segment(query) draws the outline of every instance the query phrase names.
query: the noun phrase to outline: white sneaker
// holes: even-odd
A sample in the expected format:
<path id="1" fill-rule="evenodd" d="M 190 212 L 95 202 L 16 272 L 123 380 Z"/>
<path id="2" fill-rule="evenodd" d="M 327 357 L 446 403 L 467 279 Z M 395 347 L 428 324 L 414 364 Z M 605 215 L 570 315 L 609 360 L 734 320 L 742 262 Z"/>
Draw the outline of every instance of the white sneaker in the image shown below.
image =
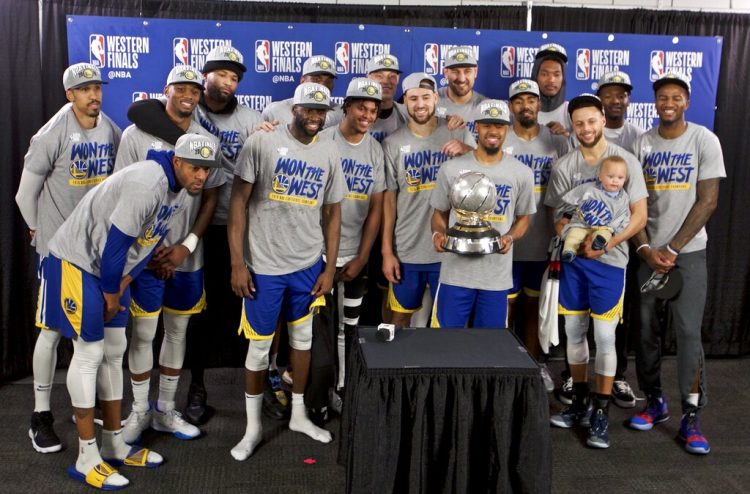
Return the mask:
<path id="1" fill-rule="evenodd" d="M 149 428 L 151 421 L 151 410 L 150 408 L 144 412 L 140 412 L 134 409 L 130 413 L 123 426 L 122 434 L 124 442 L 128 444 L 132 444 L 140 442 L 142 432 Z"/>
<path id="2" fill-rule="evenodd" d="M 546 365 L 547 364 L 540 364 L 540 373 L 545 386 L 546 392 L 551 392 L 555 390 L 555 385 Z"/>
<path id="3" fill-rule="evenodd" d="M 157 408 L 153 408 L 151 427 L 158 431 L 171 433 L 177 438 L 186 440 L 193 439 L 201 435 L 200 429 L 184 420 L 179 412 L 173 409 L 165 412 L 160 412 Z"/>

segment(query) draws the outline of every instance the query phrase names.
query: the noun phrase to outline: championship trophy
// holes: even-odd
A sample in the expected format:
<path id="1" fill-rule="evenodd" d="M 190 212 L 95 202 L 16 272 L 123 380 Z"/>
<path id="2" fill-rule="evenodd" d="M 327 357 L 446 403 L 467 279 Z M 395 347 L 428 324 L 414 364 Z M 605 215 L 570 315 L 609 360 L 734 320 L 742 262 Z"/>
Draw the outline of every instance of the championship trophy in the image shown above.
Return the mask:
<path id="1" fill-rule="evenodd" d="M 476 172 L 465 172 L 456 178 L 449 193 L 451 205 L 458 218 L 457 222 L 446 232 L 446 240 L 443 246 L 445 250 L 464 255 L 477 255 L 497 253 L 502 249 L 501 235 L 487 220 L 488 215 L 494 211 L 497 199 L 497 193 L 494 183 L 482 173 Z"/>

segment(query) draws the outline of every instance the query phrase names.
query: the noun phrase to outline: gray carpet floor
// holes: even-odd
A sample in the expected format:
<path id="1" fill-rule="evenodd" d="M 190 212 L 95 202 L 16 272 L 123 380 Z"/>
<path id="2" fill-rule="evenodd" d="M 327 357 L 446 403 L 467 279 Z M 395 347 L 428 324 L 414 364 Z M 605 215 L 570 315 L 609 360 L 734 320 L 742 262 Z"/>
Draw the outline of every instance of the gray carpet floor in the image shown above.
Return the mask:
<path id="1" fill-rule="evenodd" d="M 672 419 L 648 432 L 633 431 L 622 425 L 635 411 L 612 407 L 610 414 L 612 447 L 607 450 L 593 450 L 585 447 L 585 430 L 550 429 L 553 452 L 553 493 L 603 492 L 718 493 L 724 494 L 750 492 L 750 436 L 744 411 L 750 404 L 750 359 L 740 359 L 712 359 L 708 360 L 709 405 L 702 414 L 703 431 L 710 441 L 712 450 L 708 456 L 698 457 L 685 453 L 676 437 L 679 426 L 679 404 L 677 398 L 674 359 L 666 359 L 663 368 L 663 381 L 671 403 Z M 345 469 L 336 463 L 338 441 L 324 445 L 288 430 L 284 424 L 264 418 L 264 441 L 251 458 L 240 463 L 231 458 L 228 450 L 243 436 L 245 420 L 241 369 L 213 369 L 206 372 L 209 401 L 217 410 L 215 417 L 203 427 L 204 436 L 192 441 L 182 441 L 165 434 L 149 431 L 144 436 L 144 444 L 164 455 L 168 462 L 159 469 L 145 470 L 123 467 L 122 471 L 132 482 L 127 492 L 171 493 L 214 492 L 311 493 L 343 493 L 345 483 Z M 77 440 L 65 384 L 65 371 L 59 371 L 56 378 L 52 404 L 56 417 L 56 429 L 66 447 L 61 453 L 44 455 L 34 452 L 27 435 L 29 415 L 34 402 L 30 378 L 0 386 L 0 431 L 3 441 L 0 450 L 0 493 L 95 492 L 67 478 L 65 469 L 75 461 Z M 178 397 L 184 400 L 188 379 L 183 379 Z M 339 422 L 336 418 L 326 426 L 337 435 Z M 562 406 L 550 395 L 551 413 Z M 554 372 L 561 370 L 562 362 L 554 361 L 550 365 Z M 629 375 L 634 386 L 634 366 L 631 360 Z M 158 380 L 152 384 L 152 395 Z"/>

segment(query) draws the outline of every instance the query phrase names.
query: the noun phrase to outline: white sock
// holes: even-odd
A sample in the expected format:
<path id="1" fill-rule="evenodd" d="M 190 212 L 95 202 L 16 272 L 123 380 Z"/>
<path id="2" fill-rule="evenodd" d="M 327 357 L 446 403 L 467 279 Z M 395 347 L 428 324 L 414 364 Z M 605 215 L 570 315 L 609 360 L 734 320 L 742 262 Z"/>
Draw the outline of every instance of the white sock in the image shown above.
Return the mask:
<path id="1" fill-rule="evenodd" d="M 237 461 L 244 461 L 252 454 L 255 448 L 262 439 L 262 433 L 261 414 L 263 399 L 262 393 L 258 395 L 250 395 L 245 392 L 247 423 L 245 434 L 239 443 L 232 448 L 231 454 Z"/>
<path id="2" fill-rule="evenodd" d="M 111 431 L 104 429 L 102 431 L 102 439 L 101 456 L 104 458 L 109 458 L 123 460 L 127 457 L 131 449 L 131 447 L 124 442 L 122 435 L 122 429 L 115 431 Z"/>
<path id="3" fill-rule="evenodd" d="M 289 425 L 290 430 L 303 433 L 315 440 L 325 443 L 331 442 L 332 438 L 331 433 L 324 429 L 318 427 L 308 418 L 304 404 L 304 394 L 296 393 L 292 393 L 292 410 Z"/>
<path id="4" fill-rule="evenodd" d="M 172 411 L 175 407 L 175 396 L 179 382 L 179 376 L 169 376 L 162 374 L 160 375 L 159 394 L 157 404 L 158 410 L 165 412 Z"/>
<path id="5" fill-rule="evenodd" d="M 143 381 L 136 381 L 131 378 L 131 383 L 133 394 L 133 400 L 132 409 L 142 413 L 148 411 L 149 407 L 148 399 L 150 387 L 150 378 Z"/>
<path id="6" fill-rule="evenodd" d="M 38 337 L 34 348 L 33 355 L 34 396 L 35 400 L 34 412 L 50 411 L 50 399 L 51 391 L 57 359 L 57 347 L 61 337 L 59 331 L 42 329 Z"/>
<path id="7" fill-rule="evenodd" d="M 699 403 L 699 398 L 700 394 L 698 393 L 690 393 L 687 399 L 688 404 L 689 404 L 695 407 L 698 407 Z"/>
<path id="8" fill-rule="evenodd" d="M 81 474 L 86 475 L 96 466 L 103 462 L 101 455 L 97 446 L 96 439 L 85 440 L 79 439 L 79 454 L 76 463 L 76 470 Z M 104 485 L 111 486 L 124 486 L 129 484 L 128 479 L 118 473 L 114 473 L 104 480 Z"/>

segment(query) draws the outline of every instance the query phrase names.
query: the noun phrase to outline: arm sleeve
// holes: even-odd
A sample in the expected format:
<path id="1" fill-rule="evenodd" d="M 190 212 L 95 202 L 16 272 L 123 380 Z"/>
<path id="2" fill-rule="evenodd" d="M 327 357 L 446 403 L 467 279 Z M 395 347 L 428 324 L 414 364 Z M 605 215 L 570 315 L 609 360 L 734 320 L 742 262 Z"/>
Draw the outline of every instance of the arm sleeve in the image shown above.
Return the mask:
<path id="1" fill-rule="evenodd" d="M 257 142 L 263 133 L 255 133 L 246 140 L 238 157 L 235 166 L 234 174 L 250 184 L 255 184 L 257 175 L 257 165 L 259 158 L 259 152 Z"/>
<path id="2" fill-rule="evenodd" d="M 127 254 L 130 247 L 134 242 L 136 237 L 125 234 L 113 224 L 110 229 L 108 235 L 102 255 L 101 264 L 101 285 L 103 293 L 118 293 L 120 289 L 120 283 L 127 258 Z"/>
<path id="3" fill-rule="evenodd" d="M 38 199 L 44 185 L 46 177 L 38 174 L 28 169 L 24 169 L 22 173 L 17 193 L 15 199 L 21 213 L 29 229 L 35 230 L 37 226 Z"/>

